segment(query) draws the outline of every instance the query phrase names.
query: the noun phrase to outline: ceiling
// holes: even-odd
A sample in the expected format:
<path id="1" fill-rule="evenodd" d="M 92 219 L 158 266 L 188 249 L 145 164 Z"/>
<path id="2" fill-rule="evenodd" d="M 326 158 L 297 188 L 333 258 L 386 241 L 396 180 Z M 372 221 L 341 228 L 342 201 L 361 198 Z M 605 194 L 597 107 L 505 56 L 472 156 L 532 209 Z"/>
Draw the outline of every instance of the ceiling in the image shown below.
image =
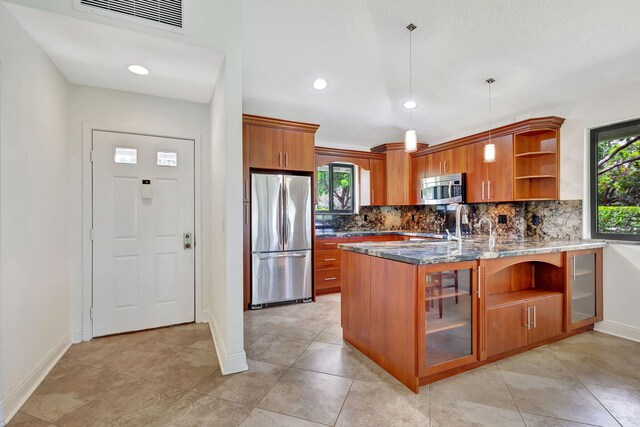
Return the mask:
<path id="1" fill-rule="evenodd" d="M 637 19 L 640 14 L 640 3 L 636 0 L 616 0 L 614 8 L 610 1 L 594 0 L 430 0 L 314 0 L 243 0 L 243 109 L 245 113 L 318 123 L 317 145 L 365 148 L 402 139 L 409 124 L 409 113 L 401 105 L 408 98 L 409 22 L 419 27 L 413 33 L 413 96 L 419 105 L 412 116 L 420 141 L 433 144 L 489 126 L 489 100 L 487 78 L 493 77 L 493 123 L 505 123 L 541 111 L 550 111 L 591 94 L 640 81 L 640 42 Z M 320 93 L 311 88 L 316 77 L 324 77 L 330 86 Z"/>
<path id="2" fill-rule="evenodd" d="M 70 82 L 78 84 L 204 103 L 210 102 L 224 57 L 222 53 L 192 45 L 173 41 L 111 26 L 9 3 L 4 3 L 23 27 L 43 49 Z M 151 71 L 147 76 L 135 75 L 126 69 L 131 64 L 143 65 Z"/>

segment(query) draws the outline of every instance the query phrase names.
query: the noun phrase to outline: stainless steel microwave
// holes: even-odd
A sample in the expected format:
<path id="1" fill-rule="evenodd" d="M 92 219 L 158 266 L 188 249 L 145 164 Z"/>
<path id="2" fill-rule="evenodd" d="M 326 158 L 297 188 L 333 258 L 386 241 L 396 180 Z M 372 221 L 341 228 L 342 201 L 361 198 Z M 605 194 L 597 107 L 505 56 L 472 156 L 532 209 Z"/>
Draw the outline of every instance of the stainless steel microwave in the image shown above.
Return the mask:
<path id="1" fill-rule="evenodd" d="M 420 196 L 422 204 L 434 205 L 458 203 L 464 203 L 465 193 L 465 177 L 463 173 L 455 174 L 425 178 L 421 179 L 421 189 Z"/>

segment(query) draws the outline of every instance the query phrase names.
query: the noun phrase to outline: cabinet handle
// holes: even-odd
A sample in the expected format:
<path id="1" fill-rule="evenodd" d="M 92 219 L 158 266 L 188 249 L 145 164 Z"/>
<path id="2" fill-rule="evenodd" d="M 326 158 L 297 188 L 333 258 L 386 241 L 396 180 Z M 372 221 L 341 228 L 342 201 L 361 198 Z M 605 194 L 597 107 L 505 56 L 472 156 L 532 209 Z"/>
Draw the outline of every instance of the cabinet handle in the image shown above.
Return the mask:
<path id="1" fill-rule="evenodd" d="M 485 198 L 485 184 L 483 180 L 482 182 L 482 200 L 486 199 Z"/>
<path id="2" fill-rule="evenodd" d="M 248 216 L 249 218 L 248 211 L 248 206 L 245 204 L 243 211 L 243 214 L 244 224 L 248 224 Z"/>
<path id="3" fill-rule="evenodd" d="M 481 284 L 482 280 L 481 267 L 478 267 L 477 271 L 478 275 L 478 280 L 477 291 L 478 299 L 480 299 L 481 295 Z"/>
<path id="4" fill-rule="evenodd" d="M 369 204 L 373 205 L 374 203 L 375 190 L 372 189 L 371 192 L 371 203 Z"/>
<path id="5" fill-rule="evenodd" d="M 537 328 L 537 306 L 533 306 L 533 327 L 536 328 Z"/>
<path id="6" fill-rule="evenodd" d="M 287 151 L 285 154 L 285 166 L 288 167 L 288 163 L 289 155 Z"/>
<path id="7" fill-rule="evenodd" d="M 324 278 L 325 281 L 330 281 L 338 279 L 335 277 L 330 277 L 328 278 Z"/>
<path id="8" fill-rule="evenodd" d="M 325 261 L 336 261 L 336 258 L 327 258 L 325 259 L 323 260 Z"/>
<path id="9" fill-rule="evenodd" d="M 488 195 L 487 199 L 491 199 L 491 183 L 489 179 L 488 181 Z"/>
<path id="10" fill-rule="evenodd" d="M 245 199 L 248 199 L 248 190 L 247 186 L 248 182 L 248 179 L 245 178 L 244 183 L 244 189 Z"/>
<path id="11" fill-rule="evenodd" d="M 572 280 L 575 281 L 576 274 L 575 259 L 575 255 L 572 255 Z"/>
<path id="12" fill-rule="evenodd" d="M 279 152 L 279 166 L 282 166 L 282 152 Z"/>
<path id="13" fill-rule="evenodd" d="M 448 162 L 444 161 L 444 172 L 445 176 L 447 173 L 447 169 L 446 165 L 447 167 L 447 163 Z"/>
<path id="14" fill-rule="evenodd" d="M 324 245 L 337 245 L 337 243 L 324 243 Z"/>
<path id="15" fill-rule="evenodd" d="M 526 326 L 529 331 L 531 329 L 530 312 L 530 307 L 526 307 L 528 308 L 523 309 L 527 311 L 527 323 L 522 326 Z"/>
<path id="16" fill-rule="evenodd" d="M 442 165 L 442 161 L 440 161 L 439 164 L 439 171 L 441 176 L 443 174 L 442 169 L 443 171 Z"/>

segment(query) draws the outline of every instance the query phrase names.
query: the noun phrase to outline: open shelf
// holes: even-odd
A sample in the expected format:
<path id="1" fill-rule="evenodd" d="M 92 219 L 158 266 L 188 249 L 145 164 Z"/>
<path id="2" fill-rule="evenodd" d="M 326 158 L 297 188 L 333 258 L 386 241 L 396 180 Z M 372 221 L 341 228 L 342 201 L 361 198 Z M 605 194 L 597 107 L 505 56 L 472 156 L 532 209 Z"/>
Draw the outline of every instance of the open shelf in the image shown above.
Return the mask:
<path id="1" fill-rule="evenodd" d="M 532 151 L 528 152 L 525 152 L 517 154 L 515 154 L 515 157 L 535 157 L 549 155 L 554 155 L 557 153 L 554 151 Z"/>
<path id="2" fill-rule="evenodd" d="M 554 175 L 528 175 L 524 176 L 516 176 L 515 178 L 516 180 L 529 179 L 533 179 L 552 178 L 556 178 L 556 176 Z"/>
<path id="3" fill-rule="evenodd" d="M 561 294 L 561 292 L 534 288 L 523 290 L 499 293 L 487 296 L 486 303 L 486 308 L 488 309 L 501 306 L 508 305 L 522 301 L 554 295 Z"/>

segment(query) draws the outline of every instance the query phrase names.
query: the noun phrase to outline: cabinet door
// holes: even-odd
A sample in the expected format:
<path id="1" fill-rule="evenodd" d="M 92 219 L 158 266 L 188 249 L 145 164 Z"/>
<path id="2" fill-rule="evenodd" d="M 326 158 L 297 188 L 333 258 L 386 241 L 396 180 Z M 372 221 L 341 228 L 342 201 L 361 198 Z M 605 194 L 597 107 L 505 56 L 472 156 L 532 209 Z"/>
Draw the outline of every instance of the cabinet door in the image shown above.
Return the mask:
<path id="1" fill-rule="evenodd" d="M 421 202 L 420 190 L 421 192 L 421 181 L 425 176 L 426 171 L 425 168 L 425 164 L 426 156 L 421 156 L 417 157 L 413 157 L 411 161 L 411 177 L 410 194 L 410 198 L 409 203 L 415 205 Z"/>
<path id="2" fill-rule="evenodd" d="M 380 159 L 371 159 L 370 162 L 370 204 L 372 206 L 384 206 L 386 203 L 386 168 L 385 161 Z"/>
<path id="3" fill-rule="evenodd" d="M 485 142 L 480 142 L 465 146 L 466 158 L 466 203 L 475 203 L 487 201 L 486 196 L 487 165 L 484 161 L 484 148 Z"/>
<path id="4" fill-rule="evenodd" d="M 425 177 L 432 177 L 439 176 L 443 175 L 443 160 L 442 156 L 440 152 L 430 154 L 425 157 Z"/>
<path id="5" fill-rule="evenodd" d="M 528 329 L 528 343 L 531 344 L 560 335 L 563 329 L 562 320 L 563 322 L 563 294 L 555 295 L 528 301 L 528 310 L 530 310 L 530 325 Z"/>
<path id="6" fill-rule="evenodd" d="M 243 309 L 247 310 L 249 306 L 250 302 L 251 276 L 251 264 L 250 241 L 250 203 L 243 203 L 243 303 Z"/>
<path id="7" fill-rule="evenodd" d="M 507 135 L 502 137 L 491 139 L 496 147 L 496 162 L 488 164 L 488 172 L 486 192 L 487 200 L 492 202 L 513 201 L 513 135 Z M 481 160 L 485 160 L 482 152 Z"/>
<path id="8" fill-rule="evenodd" d="M 477 331 L 477 316 L 479 299 L 477 293 L 477 275 L 474 274 L 476 262 L 464 262 L 431 266 L 421 266 L 418 271 L 419 304 L 418 333 L 420 376 L 429 375 L 463 365 L 478 360 Z"/>
<path id="9" fill-rule="evenodd" d="M 249 143 L 249 133 L 250 125 L 243 125 L 243 145 L 242 149 L 243 167 L 243 202 L 250 202 L 250 192 L 249 183 L 250 178 Z"/>
<path id="10" fill-rule="evenodd" d="M 287 170 L 304 171 L 314 171 L 314 133 L 295 131 L 283 130 L 283 169 Z"/>
<path id="11" fill-rule="evenodd" d="M 370 340 L 370 336 L 371 273 L 371 261 L 372 257 L 347 251 L 343 251 L 342 273 L 341 322 L 343 329 L 362 344 L 368 346 Z"/>
<path id="12" fill-rule="evenodd" d="M 486 309 L 485 318 L 485 331 L 487 352 L 487 356 L 493 356 L 511 350 L 526 346 L 528 341 L 527 326 L 527 303 L 523 301 L 518 303 Z"/>
<path id="13" fill-rule="evenodd" d="M 281 129 L 259 126 L 248 126 L 248 132 L 249 162 L 252 168 L 271 169 L 281 169 L 284 163 L 283 142 L 283 132 Z"/>
<path id="14" fill-rule="evenodd" d="M 445 174 L 462 173 L 466 173 L 466 148 L 463 146 L 448 150 L 445 152 Z"/>
<path id="15" fill-rule="evenodd" d="M 568 252 L 566 261 L 567 269 L 567 322 L 569 331 L 591 324 L 602 319 L 602 249 L 584 251 Z"/>

